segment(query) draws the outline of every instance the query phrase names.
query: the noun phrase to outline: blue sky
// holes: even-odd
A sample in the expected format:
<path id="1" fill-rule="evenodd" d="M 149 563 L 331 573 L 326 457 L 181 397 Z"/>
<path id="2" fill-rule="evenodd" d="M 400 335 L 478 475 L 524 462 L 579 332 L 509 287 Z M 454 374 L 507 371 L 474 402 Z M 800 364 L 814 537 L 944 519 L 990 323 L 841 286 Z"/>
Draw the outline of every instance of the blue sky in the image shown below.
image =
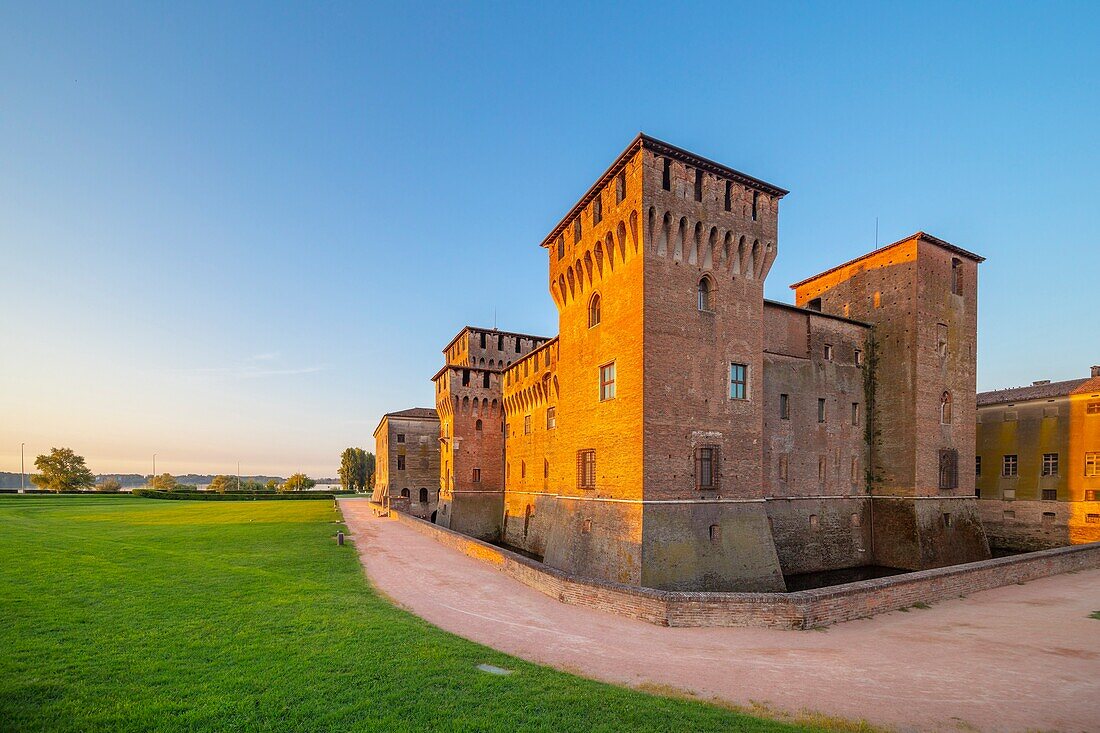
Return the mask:
<path id="1" fill-rule="evenodd" d="M 20 441 L 30 456 L 64 444 L 84 454 L 95 471 L 146 471 L 154 451 L 161 471 L 227 472 L 332 474 L 346 445 L 374 446 L 370 435 L 382 412 L 434 402 L 429 378 L 442 363 L 441 347 L 466 322 L 553 335 L 557 316 L 547 292 L 542 237 L 640 129 L 792 191 L 781 206 L 779 256 L 766 284 L 767 297 L 790 301 L 788 284 L 874 248 L 876 216 L 881 244 L 921 229 L 988 257 L 980 272 L 979 389 L 1085 376 L 1100 356 L 1096 285 L 1100 198 L 1100 8 L 1096 3 L 691 5 L 485 4 L 89 4 L 0 2 L 0 251 L 5 285 L 0 317 L 0 470 L 17 470 Z"/>

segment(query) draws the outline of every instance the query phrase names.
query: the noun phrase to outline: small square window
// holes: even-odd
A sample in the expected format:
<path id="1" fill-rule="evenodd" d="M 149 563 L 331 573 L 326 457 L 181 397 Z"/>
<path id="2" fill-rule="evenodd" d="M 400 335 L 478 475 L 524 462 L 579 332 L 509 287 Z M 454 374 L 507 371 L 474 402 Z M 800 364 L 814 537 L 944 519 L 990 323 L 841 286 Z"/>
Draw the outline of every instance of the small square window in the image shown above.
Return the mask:
<path id="1" fill-rule="evenodd" d="M 1096 477 L 1100 476 L 1100 452 L 1087 452 L 1085 455 L 1085 477 Z"/>
<path id="2" fill-rule="evenodd" d="M 1057 490 L 1053 489 L 1042 489 L 1042 501 L 1057 501 Z"/>
<path id="3" fill-rule="evenodd" d="M 396 442 L 399 443 L 405 443 L 405 434 L 401 433 L 398 433 L 396 437 Z"/>
<path id="4" fill-rule="evenodd" d="M 1094 401 L 1086 403 L 1086 414 L 1091 415 L 1100 415 L 1100 401 Z"/>
<path id="5" fill-rule="evenodd" d="M 721 525 L 711 525 L 709 529 L 709 537 L 712 542 L 716 542 L 721 540 Z"/>

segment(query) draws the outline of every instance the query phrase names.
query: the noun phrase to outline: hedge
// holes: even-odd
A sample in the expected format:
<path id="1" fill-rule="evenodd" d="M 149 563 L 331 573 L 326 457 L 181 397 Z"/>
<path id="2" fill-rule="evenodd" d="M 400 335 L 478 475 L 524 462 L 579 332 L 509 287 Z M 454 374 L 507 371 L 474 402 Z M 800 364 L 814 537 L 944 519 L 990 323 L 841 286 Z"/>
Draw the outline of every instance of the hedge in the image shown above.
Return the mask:
<path id="1" fill-rule="evenodd" d="M 325 492 L 295 492 L 281 493 L 259 492 L 175 492 L 147 489 L 136 489 L 132 492 L 134 496 L 146 498 L 176 500 L 221 501 L 289 500 L 310 500 L 323 499 L 332 500 L 338 495 L 352 495 L 356 492 L 345 491 Z"/>

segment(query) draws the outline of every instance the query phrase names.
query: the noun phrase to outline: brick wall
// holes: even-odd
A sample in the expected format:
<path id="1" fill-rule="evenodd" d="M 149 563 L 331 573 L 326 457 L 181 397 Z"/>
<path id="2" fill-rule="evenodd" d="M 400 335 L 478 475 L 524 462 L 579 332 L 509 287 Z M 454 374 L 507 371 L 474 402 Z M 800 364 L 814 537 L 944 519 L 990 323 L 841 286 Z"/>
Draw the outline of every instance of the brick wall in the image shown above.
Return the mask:
<path id="1" fill-rule="evenodd" d="M 702 593 L 662 591 L 584 579 L 555 569 L 516 554 L 400 513 L 390 515 L 450 547 L 494 566 L 520 582 L 562 602 L 614 613 L 666 626 L 728 626 L 807 629 L 865 617 L 922 603 L 932 603 L 1074 570 L 1100 568 L 1100 543 L 1055 549 L 819 589 L 789 593 Z"/>

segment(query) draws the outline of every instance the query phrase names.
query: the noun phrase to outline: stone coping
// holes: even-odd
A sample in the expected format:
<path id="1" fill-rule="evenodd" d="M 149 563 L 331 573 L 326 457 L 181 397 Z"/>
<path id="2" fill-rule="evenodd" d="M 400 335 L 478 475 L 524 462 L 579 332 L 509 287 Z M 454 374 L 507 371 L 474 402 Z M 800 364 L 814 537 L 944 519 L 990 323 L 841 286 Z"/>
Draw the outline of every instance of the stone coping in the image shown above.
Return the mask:
<path id="1" fill-rule="evenodd" d="M 715 626 L 808 629 L 963 596 L 975 592 L 1015 584 L 1065 572 L 1100 567 L 1100 543 L 1069 546 L 814 589 L 782 593 L 758 592 L 693 592 L 660 590 L 580 577 L 556 569 L 519 554 L 398 511 L 390 511 L 389 516 L 473 558 L 490 563 L 522 583 L 564 603 L 599 609 L 666 626 Z"/>

